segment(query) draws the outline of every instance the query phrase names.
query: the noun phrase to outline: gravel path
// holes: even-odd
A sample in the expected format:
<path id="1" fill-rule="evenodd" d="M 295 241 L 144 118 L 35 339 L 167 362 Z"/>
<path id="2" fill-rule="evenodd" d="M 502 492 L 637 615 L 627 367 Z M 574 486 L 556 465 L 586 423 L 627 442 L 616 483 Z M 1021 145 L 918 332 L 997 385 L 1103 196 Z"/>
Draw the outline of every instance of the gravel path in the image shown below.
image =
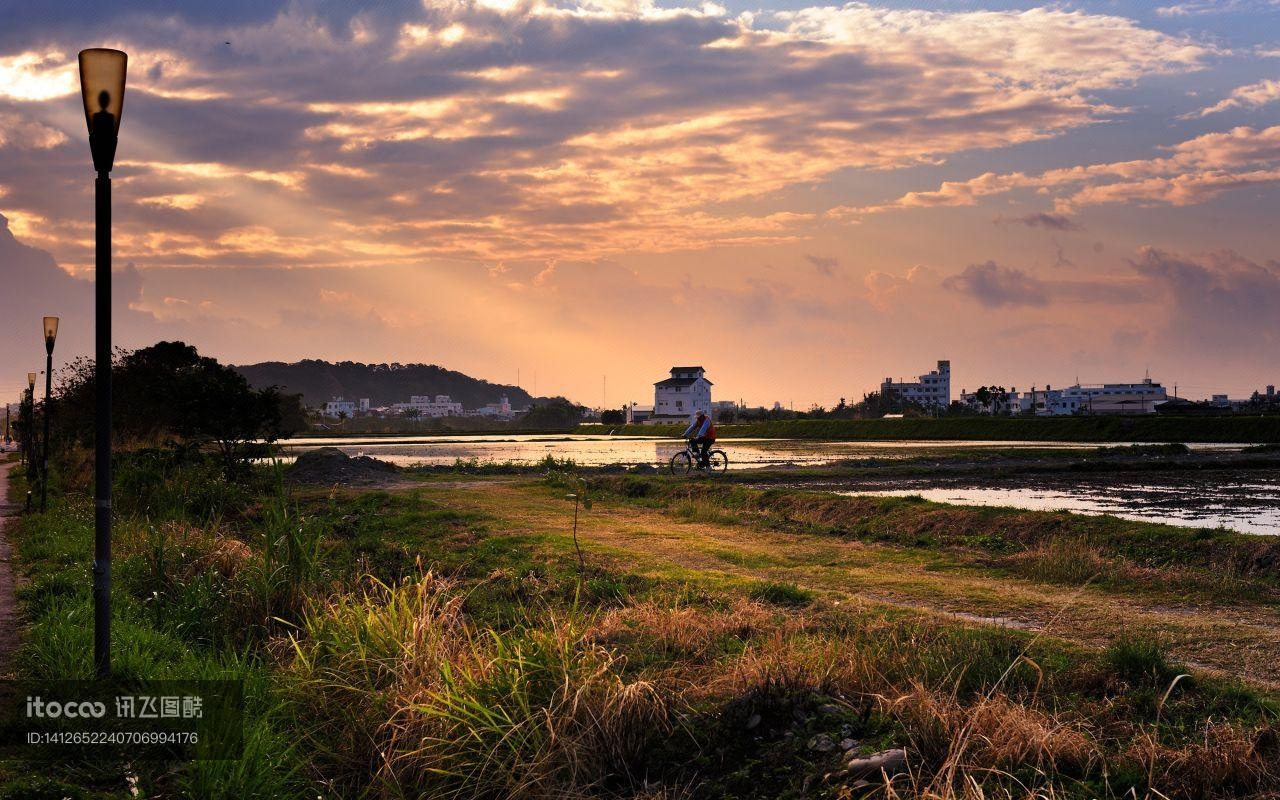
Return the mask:
<path id="1" fill-rule="evenodd" d="M 6 676 L 10 674 L 12 656 L 18 644 L 18 619 L 11 562 L 11 549 L 5 532 L 10 518 L 15 517 L 21 512 L 21 506 L 8 503 L 5 493 L 8 485 L 8 472 L 15 465 L 13 461 L 0 462 L 0 676 Z"/>

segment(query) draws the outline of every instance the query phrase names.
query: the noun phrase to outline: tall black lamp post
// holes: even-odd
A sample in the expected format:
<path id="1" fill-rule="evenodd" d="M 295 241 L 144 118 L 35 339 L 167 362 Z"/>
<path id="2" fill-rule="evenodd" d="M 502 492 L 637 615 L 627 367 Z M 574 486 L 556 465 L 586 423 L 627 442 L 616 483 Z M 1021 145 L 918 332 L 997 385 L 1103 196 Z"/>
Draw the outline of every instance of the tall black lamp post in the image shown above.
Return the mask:
<path id="1" fill-rule="evenodd" d="M 43 320 L 44 337 L 47 357 L 46 368 L 46 380 L 43 419 L 44 417 L 43 454 L 41 472 L 41 513 L 45 513 L 47 506 L 48 472 L 50 440 L 51 394 L 52 356 L 59 324 L 59 318 L 46 316 Z"/>
<path id="2" fill-rule="evenodd" d="M 110 677 L 111 491 L 111 175 L 122 111 L 128 56 L 119 50 L 92 48 L 79 52 L 79 73 L 93 163 L 97 176 L 95 187 L 96 258 L 95 267 L 95 545 L 94 564 L 95 672 L 100 679 Z"/>

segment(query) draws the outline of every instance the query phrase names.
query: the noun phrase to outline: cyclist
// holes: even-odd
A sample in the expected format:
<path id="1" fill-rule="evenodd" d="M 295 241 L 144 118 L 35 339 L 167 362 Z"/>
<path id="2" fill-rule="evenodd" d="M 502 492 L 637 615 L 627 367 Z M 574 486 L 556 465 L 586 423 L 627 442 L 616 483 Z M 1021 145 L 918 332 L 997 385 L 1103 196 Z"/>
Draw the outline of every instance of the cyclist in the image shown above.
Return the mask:
<path id="1" fill-rule="evenodd" d="M 709 464 L 709 452 L 716 439 L 716 429 L 710 417 L 703 410 L 699 409 L 694 420 L 682 434 L 682 438 L 691 439 L 695 447 L 701 446 L 699 453 L 699 469 L 706 468 Z"/>

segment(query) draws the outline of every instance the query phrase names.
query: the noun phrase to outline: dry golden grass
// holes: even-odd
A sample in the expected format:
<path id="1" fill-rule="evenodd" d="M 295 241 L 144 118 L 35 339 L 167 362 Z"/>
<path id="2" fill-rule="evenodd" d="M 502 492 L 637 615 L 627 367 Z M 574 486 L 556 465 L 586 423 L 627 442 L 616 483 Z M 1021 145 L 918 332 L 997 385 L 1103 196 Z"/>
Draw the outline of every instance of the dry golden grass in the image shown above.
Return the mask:
<path id="1" fill-rule="evenodd" d="M 804 616 L 798 614 L 784 615 L 760 603 L 736 597 L 728 609 L 716 611 L 688 606 L 669 606 L 650 600 L 608 611 L 593 623 L 590 633 L 600 644 L 613 646 L 636 643 L 639 639 L 647 652 L 683 662 L 705 663 L 715 658 L 728 638 L 748 639 L 766 632 L 773 634 L 802 630 L 805 624 Z"/>

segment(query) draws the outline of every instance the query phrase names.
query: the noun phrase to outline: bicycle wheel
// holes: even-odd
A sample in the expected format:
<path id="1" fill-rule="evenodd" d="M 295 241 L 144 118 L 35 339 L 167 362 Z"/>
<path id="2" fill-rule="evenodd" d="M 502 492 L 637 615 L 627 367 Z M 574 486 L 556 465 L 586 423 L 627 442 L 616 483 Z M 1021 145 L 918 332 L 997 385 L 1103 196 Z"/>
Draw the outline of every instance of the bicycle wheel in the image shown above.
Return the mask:
<path id="1" fill-rule="evenodd" d="M 673 455 L 670 461 L 670 474 L 677 475 L 687 474 L 691 470 L 692 464 L 692 460 L 688 452 L 684 451 Z"/>
<path id="2" fill-rule="evenodd" d="M 714 474 L 722 473 L 727 471 L 728 463 L 727 454 L 722 450 L 711 450 L 709 454 L 709 471 Z"/>

